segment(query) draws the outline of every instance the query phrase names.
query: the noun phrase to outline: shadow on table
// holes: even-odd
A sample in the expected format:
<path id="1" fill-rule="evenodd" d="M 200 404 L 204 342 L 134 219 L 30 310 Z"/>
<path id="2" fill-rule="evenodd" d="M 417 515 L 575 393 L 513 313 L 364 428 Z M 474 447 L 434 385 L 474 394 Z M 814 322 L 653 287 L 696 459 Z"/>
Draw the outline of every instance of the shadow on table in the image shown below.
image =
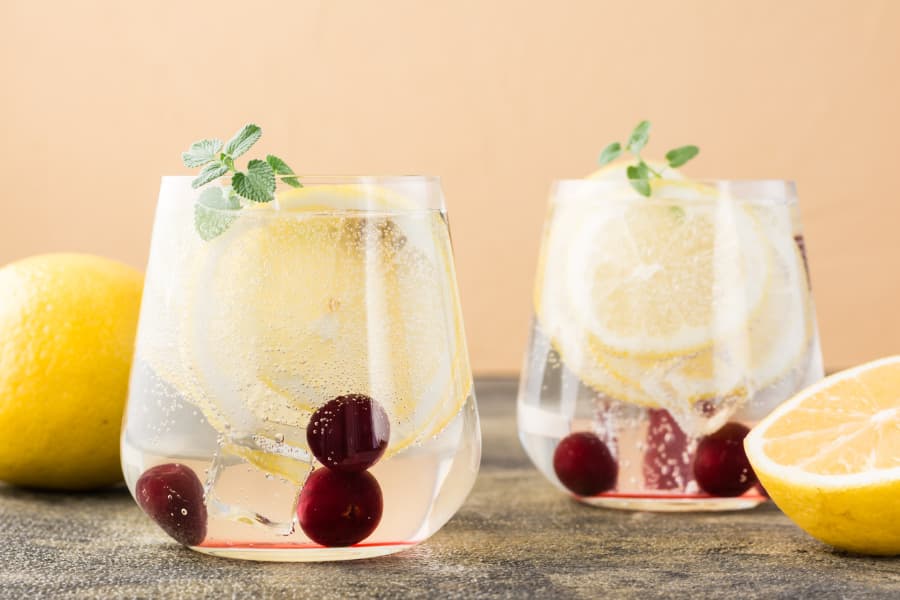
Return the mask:
<path id="1" fill-rule="evenodd" d="M 55 504 L 72 501 L 121 500 L 130 497 L 127 487 L 122 483 L 107 487 L 94 490 L 78 491 L 56 490 L 19 487 L 0 483 L 0 499 L 6 499 L 48 503 Z"/>

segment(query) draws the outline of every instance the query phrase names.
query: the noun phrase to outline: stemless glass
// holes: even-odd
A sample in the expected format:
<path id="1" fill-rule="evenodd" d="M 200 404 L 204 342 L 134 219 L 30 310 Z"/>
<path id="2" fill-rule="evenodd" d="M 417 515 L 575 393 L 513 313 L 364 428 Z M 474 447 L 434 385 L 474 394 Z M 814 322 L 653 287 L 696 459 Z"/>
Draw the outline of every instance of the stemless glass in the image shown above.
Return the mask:
<path id="1" fill-rule="evenodd" d="M 656 181 L 651 197 L 642 197 L 624 180 L 567 180 L 554 183 L 545 227 L 534 295 L 534 318 L 518 395 L 518 425 L 521 442 L 534 464 L 553 483 L 587 503 L 606 507 L 653 510 L 727 510 L 753 507 L 765 499 L 743 451 L 742 440 L 749 428 L 796 391 L 824 376 L 794 184 L 782 181 Z"/>
<path id="2" fill-rule="evenodd" d="M 122 437 L 122 462 L 127 485 L 144 511 L 178 542 L 209 554 L 257 560 L 305 561 L 361 558 L 393 553 L 428 538 L 458 510 L 474 483 L 480 460 L 480 431 L 459 303 L 447 221 L 439 179 L 428 177 L 303 177 L 303 187 L 280 192 L 272 203 L 223 210 L 192 188 L 189 177 L 163 177 L 155 222 Z M 212 197 L 228 198 L 229 188 L 212 183 Z"/>

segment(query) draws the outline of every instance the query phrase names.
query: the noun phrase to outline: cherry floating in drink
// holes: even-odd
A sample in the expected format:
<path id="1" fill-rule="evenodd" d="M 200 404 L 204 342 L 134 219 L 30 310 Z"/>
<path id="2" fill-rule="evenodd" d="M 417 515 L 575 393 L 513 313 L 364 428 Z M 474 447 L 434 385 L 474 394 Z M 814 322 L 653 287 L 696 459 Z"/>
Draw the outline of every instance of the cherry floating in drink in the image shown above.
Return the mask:
<path id="1" fill-rule="evenodd" d="M 136 482 L 135 491 L 138 504 L 167 534 L 180 543 L 189 546 L 199 545 L 206 537 L 207 519 L 207 511 L 203 498 L 203 486 L 193 470 L 182 464 L 170 463 L 155 466 L 144 472 Z"/>
<path id="2" fill-rule="evenodd" d="M 379 460 L 387 447 L 390 431 L 390 423 L 386 412 L 378 402 L 363 394 L 350 394 L 337 397 L 317 409 L 312 415 L 307 431 L 307 439 L 310 449 L 318 460 L 328 468 L 348 472 L 363 471 Z"/>
<path id="3" fill-rule="evenodd" d="M 376 479 L 368 472 L 342 472 L 320 467 L 310 475 L 304 486 L 299 499 L 298 516 L 301 527 L 308 537 L 323 546 L 342 547 L 354 545 L 371 535 L 381 520 L 383 504 L 381 489 Z"/>
<path id="4" fill-rule="evenodd" d="M 743 445 L 743 441 L 750 429 L 740 423 L 730 422 L 714 433 L 701 439 L 698 445 L 694 465 L 694 476 L 699 486 L 706 492 L 714 496 L 732 497 L 741 495 L 756 484 L 757 479 L 746 456 Z"/>
<path id="5" fill-rule="evenodd" d="M 607 446 L 596 434 L 589 432 L 578 432 L 569 435 L 561 440 L 554 453 L 553 462 L 555 472 L 561 483 L 574 493 L 583 496 L 591 496 L 609 490 L 615 486 L 618 472 L 618 466 Z"/>

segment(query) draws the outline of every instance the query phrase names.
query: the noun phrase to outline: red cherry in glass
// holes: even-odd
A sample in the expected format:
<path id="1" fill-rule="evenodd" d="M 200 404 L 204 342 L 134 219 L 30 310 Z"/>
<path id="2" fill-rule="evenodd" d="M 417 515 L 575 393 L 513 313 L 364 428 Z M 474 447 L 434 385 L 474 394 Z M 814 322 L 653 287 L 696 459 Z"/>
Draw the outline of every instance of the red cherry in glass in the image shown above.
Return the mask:
<path id="1" fill-rule="evenodd" d="M 207 528 L 207 510 L 203 500 L 203 486 L 194 471 L 182 464 L 169 463 L 155 466 L 143 473 L 137 481 L 135 491 L 137 503 L 165 532 L 182 545 L 193 546 L 200 544 L 205 539 Z"/>
<path id="2" fill-rule="evenodd" d="M 646 488 L 657 490 L 683 490 L 690 479 L 690 462 L 686 457 L 688 438 L 671 414 L 666 409 L 649 409 L 648 414 L 648 428 L 646 438 L 646 450 L 643 458 L 642 471 Z"/>
<path id="3" fill-rule="evenodd" d="M 351 394 L 337 397 L 317 409 L 312 415 L 307 430 L 307 440 L 310 450 L 323 465 L 332 469 L 348 472 L 363 471 L 377 462 L 383 454 L 387 446 L 390 433 L 390 423 L 387 414 L 380 404 L 368 396 L 360 394 Z"/>
<path id="4" fill-rule="evenodd" d="M 618 473 L 618 466 L 607 446 L 598 436 L 590 432 L 579 432 L 568 435 L 560 441 L 554 453 L 553 462 L 555 473 L 564 486 L 576 494 L 582 496 L 592 496 L 608 490 L 615 486 Z"/>
<path id="5" fill-rule="evenodd" d="M 730 497 L 742 495 L 758 481 L 744 451 L 743 442 L 744 438 L 749 432 L 749 428 L 739 423 L 730 422 L 714 433 L 701 439 L 697 448 L 694 465 L 694 477 L 698 484 L 705 492 L 717 496 Z"/>
<path id="6" fill-rule="evenodd" d="M 324 546 L 335 547 L 351 546 L 367 538 L 376 528 L 381 520 L 383 504 L 381 489 L 376 479 L 368 472 L 343 472 L 322 468 L 315 470 L 308 478 L 301 492 L 298 507 L 298 518 L 302 529 L 311 540 Z"/>

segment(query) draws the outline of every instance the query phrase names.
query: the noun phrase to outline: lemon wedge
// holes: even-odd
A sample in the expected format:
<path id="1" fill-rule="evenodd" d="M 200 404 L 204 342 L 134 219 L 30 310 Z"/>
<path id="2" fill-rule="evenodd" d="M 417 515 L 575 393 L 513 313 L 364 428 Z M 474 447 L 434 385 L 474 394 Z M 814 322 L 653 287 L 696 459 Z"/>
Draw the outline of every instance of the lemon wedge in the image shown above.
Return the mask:
<path id="1" fill-rule="evenodd" d="M 755 472 L 771 497 L 783 512 L 810 535 L 837 548 L 867 554 L 900 555 L 900 399 L 900 355 L 868 363 L 831 376 L 808 388 L 780 406 L 754 428 L 745 440 L 745 449 Z"/>

